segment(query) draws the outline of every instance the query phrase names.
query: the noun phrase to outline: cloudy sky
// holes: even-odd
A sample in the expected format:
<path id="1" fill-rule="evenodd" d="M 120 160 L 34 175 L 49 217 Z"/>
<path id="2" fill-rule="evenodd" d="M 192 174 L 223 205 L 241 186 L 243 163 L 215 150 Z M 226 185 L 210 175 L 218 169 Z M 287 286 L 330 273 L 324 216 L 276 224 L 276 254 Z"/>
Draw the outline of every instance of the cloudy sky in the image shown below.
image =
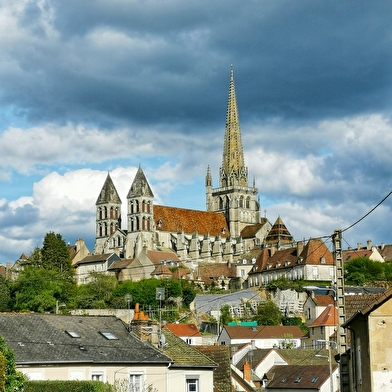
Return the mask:
<path id="1" fill-rule="evenodd" d="M 392 190 L 392 22 L 392 3 L 383 1 L 248 0 L 244 1 L 200 0 L 196 1 L 170 0 L 66 0 L 0 0 L 0 263 L 11 261 L 41 245 L 47 231 L 60 232 L 68 243 L 83 237 L 92 251 L 95 231 L 95 202 L 109 170 L 124 203 L 138 164 L 142 166 L 159 204 L 205 210 L 205 170 L 210 164 L 216 188 L 221 160 L 230 67 L 233 63 L 246 165 L 258 188 L 263 212 L 272 223 L 280 216 L 296 240 L 332 234 L 334 229 L 344 229 L 363 216 Z M 373 213 L 344 233 L 344 246 L 354 246 L 371 238 L 375 244 L 392 243 L 392 197 L 386 199 Z"/>

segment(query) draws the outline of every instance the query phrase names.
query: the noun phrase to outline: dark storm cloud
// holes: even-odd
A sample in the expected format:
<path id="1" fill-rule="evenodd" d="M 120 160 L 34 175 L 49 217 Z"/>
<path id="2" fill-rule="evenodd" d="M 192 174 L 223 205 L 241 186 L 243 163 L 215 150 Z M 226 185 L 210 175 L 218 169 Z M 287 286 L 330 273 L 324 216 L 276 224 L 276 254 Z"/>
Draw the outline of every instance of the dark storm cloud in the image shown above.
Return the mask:
<path id="1" fill-rule="evenodd" d="M 0 208 L 0 228 L 6 228 L 9 233 L 12 227 L 25 227 L 39 221 L 39 213 L 38 209 L 28 204 L 18 208 L 12 209 L 8 203 L 4 203 Z M 6 233 L 2 230 L 0 230 L 0 232 L 3 231 L 4 236 Z M 28 235 L 28 233 L 25 234 Z"/>
<path id="2" fill-rule="evenodd" d="M 391 19 L 392 4 L 386 3 L 349 2 L 277 1 L 222 2 L 214 1 L 191 3 L 176 1 L 163 2 L 47 1 L 40 9 L 37 2 L 30 2 L 19 16 L 19 27 L 26 35 L 13 46 L 3 48 L 18 66 L 15 70 L 1 70 L 0 79 L 2 87 L 1 104 L 13 105 L 31 121 L 82 122 L 110 125 L 142 123 L 147 124 L 174 124 L 190 133 L 204 131 L 196 124 L 221 123 L 225 106 L 230 62 L 235 66 L 238 98 L 242 121 L 259 121 L 274 117 L 307 121 L 327 117 L 348 116 L 363 112 L 386 110 L 391 104 Z"/>

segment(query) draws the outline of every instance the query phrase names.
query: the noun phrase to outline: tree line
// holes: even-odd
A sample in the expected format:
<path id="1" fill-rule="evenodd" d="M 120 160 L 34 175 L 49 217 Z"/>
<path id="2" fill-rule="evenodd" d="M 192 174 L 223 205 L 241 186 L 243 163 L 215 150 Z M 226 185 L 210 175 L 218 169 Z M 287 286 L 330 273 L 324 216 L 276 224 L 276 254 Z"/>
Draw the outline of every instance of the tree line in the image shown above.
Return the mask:
<path id="1" fill-rule="evenodd" d="M 136 282 L 130 281 L 118 282 L 115 276 L 92 272 L 89 283 L 78 286 L 75 277 L 75 270 L 71 262 L 68 247 L 60 234 L 50 232 L 45 235 L 41 249 L 37 247 L 27 259 L 21 264 L 15 280 L 4 277 L 0 279 L 0 311 L 12 311 L 23 312 L 27 311 L 42 312 L 55 312 L 57 308 L 64 313 L 72 309 L 113 308 L 124 308 L 135 303 L 139 303 L 142 309 L 155 309 L 162 305 L 176 309 L 180 307 L 188 308 L 196 295 L 196 289 L 190 281 L 146 279 Z M 165 288 L 165 299 L 161 303 L 156 298 L 156 288 Z M 127 300 L 132 297 L 131 304 Z"/>

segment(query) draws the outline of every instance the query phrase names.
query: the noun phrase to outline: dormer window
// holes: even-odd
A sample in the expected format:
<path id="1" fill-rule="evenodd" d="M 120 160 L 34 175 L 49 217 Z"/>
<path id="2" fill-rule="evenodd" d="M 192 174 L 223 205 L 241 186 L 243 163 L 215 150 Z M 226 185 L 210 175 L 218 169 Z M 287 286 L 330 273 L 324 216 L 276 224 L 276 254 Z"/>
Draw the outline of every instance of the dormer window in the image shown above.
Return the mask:
<path id="1" fill-rule="evenodd" d="M 162 220 L 160 219 L 157 224 L 158 228 L 161 228 L 162 224 Z"/>
<path id="2" fill-rule="evenodd" d="M 321 257 L 320 259 L 320 263 L 323 264 L 327 263 L 326 262 L 325 257 Z"/>

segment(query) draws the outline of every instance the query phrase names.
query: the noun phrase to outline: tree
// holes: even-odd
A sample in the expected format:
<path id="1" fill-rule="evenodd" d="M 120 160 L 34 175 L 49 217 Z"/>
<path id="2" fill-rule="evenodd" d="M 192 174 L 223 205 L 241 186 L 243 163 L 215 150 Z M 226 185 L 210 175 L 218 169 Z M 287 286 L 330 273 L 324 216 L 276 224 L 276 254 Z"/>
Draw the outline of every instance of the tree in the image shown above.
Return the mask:
<path id="1" fill-rule="evenodd" d="M 50 232 L 45 236 L 42 249 L 36 248 L 23 266 L 12 289 L 13 309 L 19 311 L 35 311 L 39 312 L 54 311 L 56 308 L 56 303 L 64 303 L 69 307 L 73 307 L 73 305 L 76 289 L 76 282 L 74 278 L 74 270 L 71 263 L 68 249 L 65 242 L 60 235 Z"/>
<path id="2" fill-rule="evenodd" d="M 349 282 L 360 285 L 364 284 L 365 282 L 374 281 L 384 280 L 385 276 L 383 263 L 373 261 L 366 257 L 358 257 L 351 260 L 345 264 L 345 279 Z"/>
<path id="3" fill-rule="evenodd" d="M 42 267 L 48 270 L 54 270 L 59 272 L 63 275 L 70 276 L 74 276 L 74 270 L 71 263 L 70 256 L 68 249 L 65 242 L 60 234 L 56 234 L 52 232 L 46 234 L 43 242 L 43 246 L 41 250 L 41 259 Z"/>
<path id="4" fill-rule="evenodd" d="M 282 315 L 278 306 L 274 302 L 270 301 L 266 301 L 259 304 L 256 315 L 253 319 L 258 322 L 258 325 L 279 325 L 282 320 Z"/>
<path id="5" fill-rule="evenodd" d="M 188 308 L 196 296 L 196 291 L 194 287 L 194 284 L 186 280 L 181 280 L 182 292 L 183 305 Z"/>
<path id="6" fill-rule="evenodd" d="M 230 321 L 231 323 L 233 320 L 233 319 L 230 312 L 230 306 L 228 305 L 224 305 L 220 310 L 220 324 L 223 325 L 228 325 Z"/>
<path id="7" fill-rule="evenodd" d="M 73 296 L 69 289 L 69 283 L 66 281 L 54 271 L 48 271 L 42 268 L 27 266 L 19 274 L 18 278 L 13 288 L 13 306 L 14 310 L 19 311 L 52 312 L 56 310 L 56 301 L 68 303 Z"/>
<path id="8" fill-rule="evenodd" d="M 0 276 L 0 312 L 5 312 L 10 310 L 11 304 L 11 298 L 10 289 L 7 280 L 2 276 Z"/>
<path id="9" fill-rule="evenodd" d="M 116 277 L 97 272 L 92 271 L 90 274 L 90 279 L 89 283 L 78 286 L 77 290 L 76 299 L 77 306 L 83 308 L 106 308 L 111 306 L 111 302 L 113 297 L 113 293 L 115 292 L 118 285 Z"/>
<path id="10" fill-rule="evenodd" d="M 25 379 L 22 373 L 16 370 L 16 366 L 15 362 L 14 353 L 12 349 L 6 345 L 5 339 L 2 337 L 0 337 L 0 353 L 4 356 L 5 360 L 4 362 L 5 366 L 4 373 L 5 374 L 4 381 L 4 391 L 7 392 L 23 391 L 24 384 L 26 380 Z"/>

